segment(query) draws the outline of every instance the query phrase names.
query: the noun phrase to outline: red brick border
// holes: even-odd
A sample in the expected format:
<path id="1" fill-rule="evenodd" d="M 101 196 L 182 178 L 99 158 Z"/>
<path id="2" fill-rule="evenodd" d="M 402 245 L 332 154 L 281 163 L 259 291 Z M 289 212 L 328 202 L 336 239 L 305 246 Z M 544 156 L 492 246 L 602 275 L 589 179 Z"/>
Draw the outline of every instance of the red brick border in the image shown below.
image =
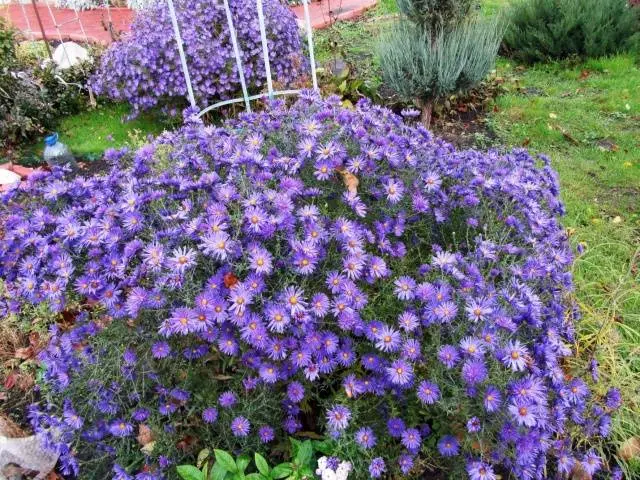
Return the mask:
<path id="1" fill-rule="evenodd" d="M 377 0 L 323 0 L 311 2 L 309 6 L 312 28 L 317 29 L 326 28 L 337 20 L 345 20 L 354 19 L 376 5 Z M 104 9 L 95 9 L 78 12 L 89 41 L 108 45 L 112 40 L 109 32 L 105 27 L 109 19 L 109 13 Z M 61 30 L 62 37 L 66 40 L 85 42 L 78 22 L 74 22 L 75 12 L 70 9 L 63 9 L 51 7 L 58 24 L 62 25 Z M 129 32 L 135 12 L 127 8 L 111 8 L 110 16 L 114 31 Z M 17 3 L 0 7 L 0 15 L 8 19 L 17 29 L 26 31 L 28 26 L 21 8 Z M 41 4 L 37 8 L 43 23 L 45 34 L 50 40 L 58 40 L 58 34 L 53 21 L 46 6 Z M 38 27 L 36 16 L 33 5 L 25 5 L 29 23 L 37 39 L 42 37 Z M 304 22 L 304 13 L 302 5 L 292 7 L 292 10 L 300 21 Z"/>

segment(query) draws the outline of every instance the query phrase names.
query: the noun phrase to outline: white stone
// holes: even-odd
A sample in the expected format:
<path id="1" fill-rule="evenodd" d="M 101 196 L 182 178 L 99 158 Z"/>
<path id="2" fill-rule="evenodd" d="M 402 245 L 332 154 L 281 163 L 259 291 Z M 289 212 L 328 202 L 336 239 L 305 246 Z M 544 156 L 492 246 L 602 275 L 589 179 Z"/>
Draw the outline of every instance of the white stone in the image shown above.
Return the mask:
<path id="1" fill-rule="evenodd" d="M 0 185 L 9 185 L 20 181 L 22 179 L 19 175 L 14 172 L 10 171 L 6 169 L 0 169 Z"/>
<path id="2" fill-rule="evenodd" d="M 88 60 L 90 59 L 88 50 L 74 42 L 65 42 L 57 46 L 53 54 L 53 59 L 59 69 L 66 69 Z"/>

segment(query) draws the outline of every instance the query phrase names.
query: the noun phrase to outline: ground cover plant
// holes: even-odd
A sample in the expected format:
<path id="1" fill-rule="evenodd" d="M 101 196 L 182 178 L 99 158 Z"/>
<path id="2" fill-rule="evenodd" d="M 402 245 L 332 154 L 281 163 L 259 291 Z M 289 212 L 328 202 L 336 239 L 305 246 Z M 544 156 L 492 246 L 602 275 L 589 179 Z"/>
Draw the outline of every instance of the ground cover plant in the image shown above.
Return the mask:
<path id="1" fill-rule="evenodd" d="M 168 10 L 164 2 L 156 2 L 138 13 L 131 28 L 132 32 L 130 36 L 111 45 L 102 58 L 101 68 L 90 83 L 96 92 L 117 101 L 126 101 L 132 105 L 136 112 L 156 106 L 184 106 L 187 90 Z M 196 99 L 203 107 L 218 100 L 229 98 L 240 92 L 240 81 L 223 4 L 204 0 L 191 1 L 181 0 L 175 3 L 188 66 Z M 295 16 L 287 6 L 275 0 L 263 1 L 272 75 L 274 79 L 286 84 L 295 79 L 302 71 L 303 59 L 299 34 Z M 244 75 L 249 87 L 262 87 L 266 80 L 255 1 L 248 1 L 231 2 L 232 14 L 243 61 Z"/>
<path id="2" fill-rule="evenodd" d="M 62 469 L 89 478 L 111 472 L 119 479 L 144 471 L 147 478 L 158 478 L 205 446 L 277 456 L 288 435 L 309 431 L 325 436 L 333 454 L 352 463 L 354 478 L 379 477 L 386 473 L 419 474 L 435 464 L 455 477 L 494 478 L 503 471 L 521 478 L 539 478 L 543 472 L 567 473 L 578 467 L 592 473 L 608 468 L 596 449 L 610 433 L 611 413 L 620 406 L 618 390 L 592 393 L 585 367 L 570 363 L 576 311 L 571 298 L 571 250 L 558 216 L 563 213 L 556 175 L 545 158 L 535 159 L 525 151 L 458 152 L 422 127 L 410 127 L 389 111 L 363 100 L 354 110 L 342 108 L 337 97 L 323 101 L 307 93 L 290 109 L 276 101 L 263 113 L 244 114 L 217 129 L 194 121 L 135 152 L 108 151 L 113 168 L 101 177 L 66 179 L 61 172 L 35 174 L 25 187 L 4 194 L 6 233 L 0 244 L 3 275 L 14 301 L 7 308 L 19 308 L 20 302 L 45 303 L 60 312 L 70 300 L 93 306 L 76 317 L 73 328 L 51 328 L 51 344 L 43 354 L 43 400 L 29 411 L 34 426 L 62 451 Z"/>

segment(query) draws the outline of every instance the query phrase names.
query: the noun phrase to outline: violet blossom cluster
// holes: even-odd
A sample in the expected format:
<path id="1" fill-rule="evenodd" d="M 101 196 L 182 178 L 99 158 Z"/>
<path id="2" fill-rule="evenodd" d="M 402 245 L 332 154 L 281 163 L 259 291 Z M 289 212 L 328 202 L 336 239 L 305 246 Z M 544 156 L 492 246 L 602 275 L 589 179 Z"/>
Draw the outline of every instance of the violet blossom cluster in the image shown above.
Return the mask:
<path id="1" fill-rule="evenodd" d="M 427 459 L 446 468 L 462 468 L 472 480 L 493 480 L 501 470 L 525 480 L 568 475 L 577 464 L 592 475 L 606 468 L 595 450 L 576 450 L 574 437 L 593 446 L 610 434 L 611 413 L 620 406 L 620 393 L 612 389 L 604 398 L 593 394 L 584 379 L 564 367 L 570 354 L 577 312 L 570 298 L 572 253 L 558 217 L 563 213 L 557 177 L 546 157 L 534 158 L 526 151 L 458 151 L 420 126 L 411 126 L 388 110 L 363 100 L 353 109 L 343 108 L 336 96 L 324 100 L 306 91 L 292 107 L 273 100 L 263 112 L 244 114 L 219 128 L 191 120 L 179 131 L 164 134 L 132 154 L 122 150 L 105 153 L 113 168 L 101 176 L 68 178 L 60 172 L 35 172 L 25 184 L 3 193 L 5 229 L 0 244 L 1 272 L 16 309 L 20 302 L 45 303 L 58 312 L 74 297 L 103 309 L 113 323 L 135 322 L 137 338 L 123 354 L 119 387 L 103 387 L 94 404 L 82 405 L 83 399 L 62 401 L 89 364 L 100 362 L 101 351 L 90 344 L 105 326 L 87 318 L 68 333 L 54 327 L 49 348 L 40 356 L 51 403 L 31 412 L 36 429 L 56 428 L 68 470 L 78 469 L 67 439 L 71 435 L 111 452 L 115 478 L 133 478 L 122 466 L 115 446 L 132 440 L 136 427 L 155 415 L 176 431 L 195 422 L 183 421 L 196 410 L 201 427 L 241 443 L 254 440 L 266 446 L 319 424 L 340 458 L 352 464 L 354 478 L 379 478 L 394 472 L 415 478 Z M 160 382 L 158 373 L 167 360 L 213 371 L 217 362 L 234 367 L 238 386 L 229 390 L 213 376 L 204 391 Z M 242 408 L 259 387 L 282 406 L 280 420 L 268 423 Z M 145 473 L 162 479 L 169 460 L 156 450 Z M 197 400 L 218 383 L 226 390 L 205 406 Z M 135 411 L 123 407 L 124 392 L 135 391 Z M 144 391 L 126 387 L 126 382 L 148 377 Z M 313 423 L 302 412 L 316 404 Z M 89 408 L 93 414 L 67 422 Z M 150 399 L 144 412 L 137 411 L 143 399 Z"/>
<path id="2" fill-rule="evenodd" d="M 164 106 L 185 105 L 187 89 L 166 1 L 155 1 L 136 14 L 129 35 L 111 45 L 102 57 L 100 67 L 89 82 L 96 93 L 118 101 L 128 101 L 136 113 L 159 105 Z M 223 3 L 210 0 L 175 0 L 175 8 L 195 98 L 202 107 L 220 100 L 231 98 L 241 92 L 237 65 Z M 298 77 L 305 63 L 295 16 L 287 5 L 277 0 L 268 0 L 263 2 L 272 79 L 287 85 Z M 249 88 L 259 88 L 266 84 L 266 77 L 258 19 L 256 2 L 251 0 L 230 0 L 230 7 L 241 53 L 244 75 Z"/>

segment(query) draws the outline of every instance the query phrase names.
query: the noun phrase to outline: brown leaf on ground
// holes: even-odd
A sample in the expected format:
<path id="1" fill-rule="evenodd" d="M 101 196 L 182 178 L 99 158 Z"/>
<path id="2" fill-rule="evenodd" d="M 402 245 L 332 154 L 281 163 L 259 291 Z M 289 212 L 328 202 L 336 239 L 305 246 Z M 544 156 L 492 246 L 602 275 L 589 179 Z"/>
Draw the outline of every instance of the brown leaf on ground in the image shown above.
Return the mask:
<path id="1" fill-rule="evenodd" d="M 154 441 L 154 436 L 152 430 L 147 426 L 143 424 L 139 424 L 138 434 L 136 438 L 138 442 L 142 447 Z"/>
<path id="2" fill-rule="evenodd" d="M 14 355 L 15 358 L 23 360 L 27 360 L 34 357 L 35 353 L 34 349 L 32 346 L 28 346 L 30 347 L 19 348 L 15 350 Z"/>
<path id="3" fill-rule="evenodd" d="M 12 389 L 15 386 L 17 378 L 17 372 L 14 371 L 7 375 L 4 382 L 4 388 L 8 390 Z"/>
<path id="4" fill-rule="evenodd" d="M 26 374 L 19 374 L 16 383 L 17 388 L 23 392 L 27 392 L 31 390 L 35 383 L 35 380 L 33 376 L 25 373 Z"/>
<path id="5" fill-rule="evenodd" d="M 578 80 L 585 80 L 589 77 L 591 72 L 589 70 L 583 69 L 581 72 L 579 77 Z"/>
<path id="6" fill-rule="evenodd" d="M 238 277 L 233 273 L 232 272 L 228 272 L 224 275 L 223 280 L 224 284 L 226 288 L 230 288 L 236 285 L 239 281 Z"/>
<path id="7" fill-rule="evenodd" d="M 190 449 L 195 444 L 197 439 L 195 437 L 191 436 L 186 436 L 176 444 L 176 446 L 179 450 L 186 451 Z"/>
<path id="8" fill-rule="evenodd" d="M 341 167 L 336 169 L 341 176 L 342 176 L 343 182 L 348 191 L 357 194 L 358 192 L 357 190 L 359 185 L 359 181 L 357 177 L 345 169 Z"/>
<path id="9" fill-rule="evenodd" d="M 579 461 L 576 461 L 570 475 L 570 480 L 592 480 L 592 476 L 587 472 Z"/>
<path id="10" fill-rule="evenodd" d="M 640 457 L 640 437 L 632 437 L 623 442 L 619 449 L 617 454 L 621 458 L 626 461 L 630 461 L 631 459 Z"/>
<path id="11" fill-rule="evenodd" d="M 522 143 L 522 146 L 525 147 L 526 147 L 530 144 L 531 140 L 531 139 L 527 137 L 527 139 L 526 137 Z"/>

